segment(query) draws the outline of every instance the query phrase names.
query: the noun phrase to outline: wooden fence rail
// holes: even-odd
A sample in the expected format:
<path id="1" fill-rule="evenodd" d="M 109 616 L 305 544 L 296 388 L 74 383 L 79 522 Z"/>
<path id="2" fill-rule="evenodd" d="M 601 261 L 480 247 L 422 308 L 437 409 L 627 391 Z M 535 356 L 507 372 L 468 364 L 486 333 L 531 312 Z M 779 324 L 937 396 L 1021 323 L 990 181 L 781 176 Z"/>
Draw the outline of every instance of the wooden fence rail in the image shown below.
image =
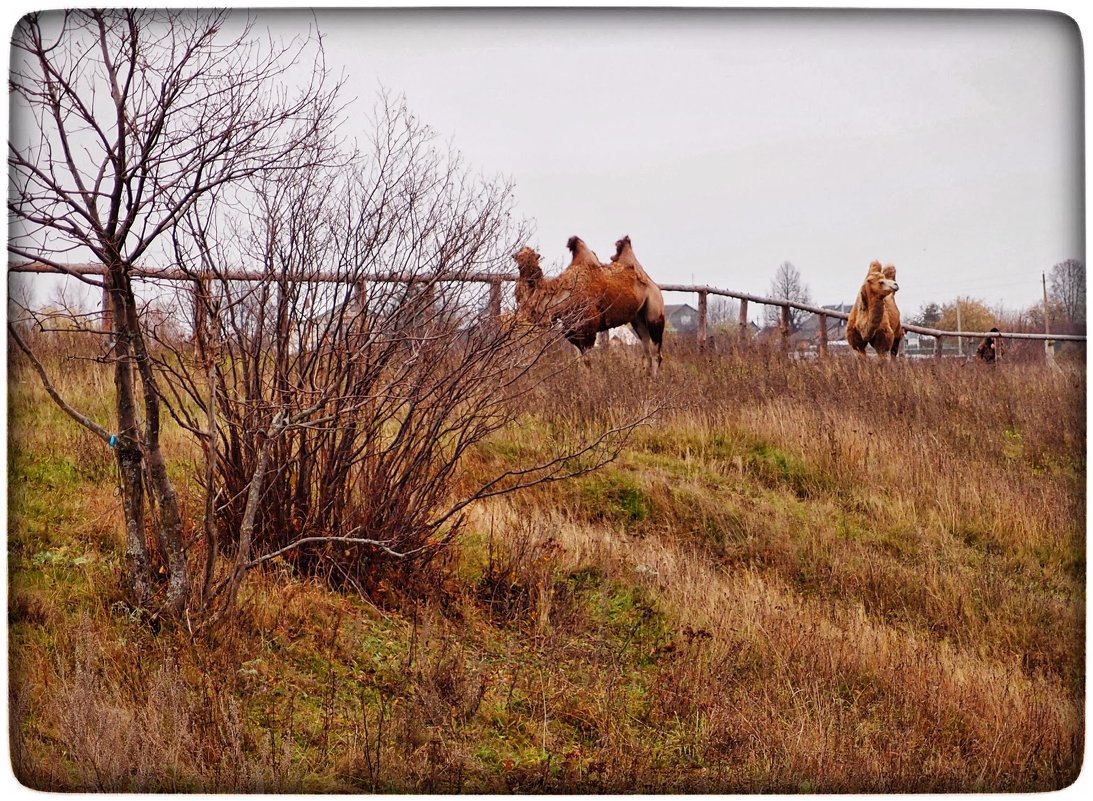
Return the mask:
<path id="1" fill-rule="evenodd" d="M 701 347 L 708 341 L 708 299 L 710 295 L 735 299 L 740 303 L 738 323 L 742 331 L 747 328 L 748 303 L 781 307 L 780 330 L 783 347 L 788 347 L 791 308 L 812 313 L 819 317 L 819 350 L 822 356 L 827 352 L 827 321 L 829 317 L 847 320 L 848 313 L 802 303 L 703 285 L 659 284 L 664 292 L 693 293 L 698 295 L 698 321 L 697 338 Z M 391 273 L 367 275 L 365 280 L 378 283 L 416 283 L 457 282 L 488 283 L 490 287 L 488 307 L 491 315 L 501 314 L 502 283 L 516 281 L 518 276 L 514 274 L 467 272 L 452 273 L 403 275 Z M 941 357 L 943 338 L 981 339 L 991 336 L 1005 339 L 1022 340 L 1086 342 L 1086 335 L 1051 334 L 1016 332 L 964 332 L 942 330 L 904 323 L 904 330 L 935 338 L 935 355 Z M 133 277 L 149 280 L 180 281 L 193 283 L 195 297 L 201 282 L 209 280 L 244 281 L 270 280 L 270 275 L 237 270 L 215 273 L 200 273 L 173 268 L 138 268 L 131 271 Z M 102 282 L 86 280 L 90 276 L 106 276 L 105 266 L 91 263 L 51 264 L 39 262 L 9 263 L 9 272 L 69 275 L 102 287 Z M 345 276 L 332 273 L 313 273 L 295 279 L 305 283 L 351 283 Z M 109 310 L 104 288 L 104 310 Z"/>

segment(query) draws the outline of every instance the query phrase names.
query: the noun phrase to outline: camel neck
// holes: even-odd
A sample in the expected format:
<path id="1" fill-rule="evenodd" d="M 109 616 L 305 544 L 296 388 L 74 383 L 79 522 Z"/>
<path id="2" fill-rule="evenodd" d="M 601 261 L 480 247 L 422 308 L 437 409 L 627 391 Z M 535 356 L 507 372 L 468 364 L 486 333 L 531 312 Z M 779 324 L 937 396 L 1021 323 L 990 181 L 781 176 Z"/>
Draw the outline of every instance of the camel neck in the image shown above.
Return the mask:
<path id="1" fill-rule="evenodd" d="M 865 308 L 865 328 L 862 332 L 862 336 L 866 341 L 870 341 L 876 333 L 882 322 L 884 317 L 884 298 L 876 298 L 870 301 L 863 292 L 861 297 L 862 303 Z"/>

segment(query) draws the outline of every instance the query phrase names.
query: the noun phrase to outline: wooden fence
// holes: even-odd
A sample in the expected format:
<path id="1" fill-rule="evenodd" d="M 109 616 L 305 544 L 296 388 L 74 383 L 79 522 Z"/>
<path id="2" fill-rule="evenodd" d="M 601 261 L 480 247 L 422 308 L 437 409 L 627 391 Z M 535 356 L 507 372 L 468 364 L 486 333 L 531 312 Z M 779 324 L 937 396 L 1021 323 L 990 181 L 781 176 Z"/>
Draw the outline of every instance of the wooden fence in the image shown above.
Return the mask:
<path id="1" fill-rule="evenodd" d="M 818 352 L 826 356 L 828 349 L 828 318 L 849 319 L 847 313 L 787 300 L 766 297 L 702 285 L 660 284 L 661 291 L 696 294 L 698 306 L 697 340 L 701 348 L 708 342 L 708 300 L 711 295 L 739 300 L 738 324 L 742 333 L 746 331 L 749 303 L 779 307 L 781 311 L 779 330 L 782 347 L 788 350 L 791 309 L 809 312 L 818 317 Z M 490 284 L 488 307 L 490 315 L 501 314 L 503 283 L 516 281 L 515 274 L 475 273 L 454 273 L 449 275 L 421 274 L 410 276 L 391 274 L 376 274 L 367 276 L 367 281 L 379 283 L 404 283 L 465 282 Z M 154 281 L 187 282 L 193 285 L 195 320 L 199 318 L 197 299 L 206 283 L 213 280 L 244 281 L 268 281 L 270 276 L 240 271 L 230 271 L 215 274 L 196 274 L 175 268 L 153 269 L 144 268 L 131 270 L 132 277 Z M 1063 341 L 1086 342 L 1085 335 L 1008 332 L 962 332 L 941 330 L 905 323 L 903 329 L 935 338 L 934 355 L 940 359 L 945 338 L 982 339 L 989 336 L 1015 340 Z M 83 278 L 106 275 L 103 265 L 83 263 L 59 266 L 37 262 L 9 263 L 9 272 L 66 275 Z M 300 277 L 301 281 L 308 283 L 348 283 L 343 275 L 318 273 Z M 104 285 L 96 281 L 91 281 L 94 285 L 103 286 L 103 325 L 108 328 L 112 323 Z"/>
<path id="2" fill-rule="evenodd" d="M 738 323 L 742 331 L 746 328 L 749 302 L 780 307 L 781 311 L 779 330 L 783 347 L 788 347 L 791 308 L 816 314 L 818 321 L 818 349 L 821 355 L 826 355 L 828 346 L 828 317 L 848 320 L 849 314 L 835 310 L 781 299 L 776 299 L 706 286 L 660 284 L 661 291 L 672 292 L 696 293 L 698 297 L 698 316 L 697 337 L 701 346 L 708 339 L 707 309 L 709 295 L 733 298 L 739 301 Z M 1048 334 L 1017 332 L 962 332 L 942 330 L 904 323 L 903 329 L 935 338 L 934 355 L 941 358 L 944 338 L 948 337 L 980 340 L 990 336 L 1014 340 L 1065 341 L 1085 342 L 1086 337 L 1082 335 Z"/>

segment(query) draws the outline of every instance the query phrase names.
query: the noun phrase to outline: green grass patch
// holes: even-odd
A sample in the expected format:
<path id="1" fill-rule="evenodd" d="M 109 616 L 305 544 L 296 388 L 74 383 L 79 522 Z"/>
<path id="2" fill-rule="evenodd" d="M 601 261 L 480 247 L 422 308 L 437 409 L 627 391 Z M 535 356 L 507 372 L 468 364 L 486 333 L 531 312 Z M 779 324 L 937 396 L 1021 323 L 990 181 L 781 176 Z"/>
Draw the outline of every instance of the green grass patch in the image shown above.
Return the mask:
<path id="1" fill-rule="evenodd" d="M 652 505 L 646 493 L 636 479 L 625 473 L 615 470 L 605 470 L 585 478 L 581 483 L 580 494 L 583 508 L 590 518 L 616 523 L 628 528 L 649 518 L 652 511 Z"/>
<path id="2" fill-rule="evenodd" d="M 788 487 L 798 498 L 807 499 L 831 488 L 831 482 L 808 466 L 801 458 L 771 443 L 761 441 L 749 444 L 743 456 L 748 469 L 771 487 Z"/>

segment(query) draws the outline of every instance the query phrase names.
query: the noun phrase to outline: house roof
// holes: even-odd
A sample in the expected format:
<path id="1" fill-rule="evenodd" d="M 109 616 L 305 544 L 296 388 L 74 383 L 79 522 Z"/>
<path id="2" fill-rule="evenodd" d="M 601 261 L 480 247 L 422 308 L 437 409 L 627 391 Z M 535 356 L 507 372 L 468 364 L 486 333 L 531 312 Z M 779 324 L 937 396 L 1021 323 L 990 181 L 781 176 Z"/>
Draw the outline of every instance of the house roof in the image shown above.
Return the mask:
<path id="1" fill-rule="evenodd" d="M 819 331 L 819 315 L 811 314 L 803 319 L 799 327 L 800 333 L 815 333 Z M 840 333 L 842 328 L 846 326 L 846 321 L 841 318 L 835 317 L 826 317 L 826 325 L 829 335 L 833 333 Z M 833 307 L 826 306 L 822 308 L 832 308 L 832 310 L 840 310 Z"/>
<path id="2" fill-rule="evenodd" d="M 669 316 L 683 310 L 687 310 L 692 312 L 697 313 L 697 309 L 693 308 L 688 304 L 666 304 L 664 307 L 665 314 Z"/>

